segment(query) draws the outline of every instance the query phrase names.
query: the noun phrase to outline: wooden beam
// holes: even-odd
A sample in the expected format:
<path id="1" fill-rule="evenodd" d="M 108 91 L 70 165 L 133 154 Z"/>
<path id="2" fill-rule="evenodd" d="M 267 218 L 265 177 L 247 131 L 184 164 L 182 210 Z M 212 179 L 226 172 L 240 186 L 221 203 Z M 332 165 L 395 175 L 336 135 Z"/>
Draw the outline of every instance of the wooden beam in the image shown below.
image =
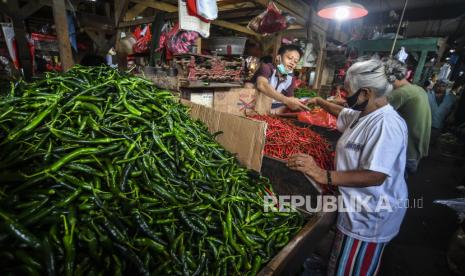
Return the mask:
<path id="1" fill-rule="evenodd" d="M 20 14 L 19 12 L 20 17 L 25 19 L 33 14 L 43 7 L 44 5 L 39 2 L 40 1 L 34 0 L 28 3 L 20 9 Z"/>
<path id="2" fill-rule="evenodd" d="M 273 58 L 275 59 L 278 55 L 278 51 L 281 46 L 282 38 L 282 34 L 283 33 L 279 32 L 275 34 L 273 45 Z"/>
<path id="3" fill-rule="evenodd" d="M 127 10 L 128 6 L 129 0 L 115 0 L 114 4 L 115 18 L 115 25 L 117 28 L 119 24 L 122 20 Z"/>
<path id="4" fill-rule="evenodd" d="M 130 0 L 133 2 L 141 4 L 147 6 L 145 7 L 150 7 L 155 9 L 158 10 L 168 12 L 177 12 L 178 9 L 177 6 L 176 6 L 159 1 L 149 0 Z"/>
<path id="5" fill-rule="evenodd" d="M 88 30 L 86 28 L 85 32 L 94 42 L 97 46 L 97 52 L 105 55 L 111 47 L 111 42 L 110 44 L 106 38 L 105 39 L 105 34 L 101 32 Z"/>
<path id="6" fill-rule="evenodd" d="M 241 33 L 242 33 L 255 36 L 260 36 L 259 34 L 255 32 L 244 26 L 238 25 L 240 24 L 231 23 L 226 21 L 220 20 L 215 20 L 210 23 L 224 28 L 230 29 Z"/>
<path id="7" fill-rule="evenodd" d="M 218 19 L 223 20 L 229 20 L 227 21 L 234 20 L 240 18 L 246 19 L 248 20 L 246 24 L 250 21 L 251 18 L 263 12 L 264 11 L 259 9 L 253 8 L 243 8 L 236 10 L 232 10 L 220 11 L 218 14 Z M 168 13 L 165 15 L 165 19 L 168 20 L 177 19 L 178 17 L 178 12 L 176 11 L 177 12 Z"/>
<path id="8" fill-rule="evenodd" d="M 146 6 L 142 4 L 136 4 L 136 5 L 127 10 L 125 17 L 124 15 L 124 20 L 127 21 L 134 19 L 135 17 L 139 15 L 147 9 L 147 6 Z"/>
<path id="9" fill-rule="evenodd" d="M 123 18 L 128 6 L 128 0 L 114 0 L 114 13 L 115 27 L 117 30 L 115 38 L 115 46 L 117 54 L 117 60 L 119 69 L 120 68 L 127 68 L 127 55 L 122 52 L 121 49 L 121 36 L 122 32 L 119 28 L 118 30 L 119 25 Z"/>
<path id="10" fill-rule="evenodd" d="M 304 26 L 296 24 L 289 26 L 290 27 L 286 30 L 299 30 L 304 28 Z"/>
<path id="11" fill-rule="evenodd" d="M 322 32 L 318 30 L 313 30 L 311 31 L 315 34 L 312 35 L 317 38 L 313 41 L 319 44 L 319 50 L 316 67 L 316 73 L 315 80 L 313 86 L 314 89 L 319 89 L 321 83 L 322 75 L 324 67 L 324 63 L 326 54 L 326 36 L 325 32 Z"/>
<path id="12" fill-rule="evenodd" d="M 53 7 L 53 3 L 52 0 L 38 0 L 38 1 L 41 5 L 46 6 Z M 66 10 L 70 11 L 74 11 L 73 7 L 70 6 L 68 1 L 65 1 L 65 4 Z"/>
<path id="13" fill-rule="evenodd" d="M 155 18 L 155 16 L 149 16 L 151 17 L 146 17 L 139 19 L 128 21 L 124 21 L 119 24 L 119 28 L 125 28 L 133 26 L 135 26 L 143 24 L 148 24 L 153 22 Z"/>
<path id="14" fill-rule="evenodd" d="M 252 8 L 256 7 L 256 4 L 252 2 L 240 2 L 242 3 L 227 4 L 222 6 L 218 6 L 218 10 L 221 11 L 227 11 L 240 9 L 245 8 Z"/>
<path id="15" fill-rule="evenodd" d="M 110 3 L 107 2 L 104 4 L 105 14 L 107 17 L 111 18 L 111 8 Z"/>
<path id="16" fill-rule="evenodd" d="M 221 20 L 215 20 L 210 23 L 224 28 L 230 29 L 241 33 L 242 33 L 255 36 L 259 36 L 260 35 L 246 27 L 236 24 Z M 134 2 L 145 5 L 152 8 L 170 13 L 178 11 L 177 10 L 177 6 L 172 5 L 162 2 L 143 0 L 132 0 L 132 2 Z"/>
<path id="17" fill-rule="evenodd" d="M 2 2 L 0 0 L 0 12 L 1 12 L 9 17 L 13 18 L 17 18 L 17 14 L 16 14 L 11 10 L 9 6 L 8 6 Z"/>
<path id="18" fill-rule="evenodd" d="M 254 17 L 258 15 L 263 11 L 255 8 L 244 8 L 242 9 L 235 10 L 229 11 L 223 11 L 219 12 L 218 17 L 219 19 L 224 20 L 234 19 L 241 18 Z"/>
<path id="19" fill-rule="evenodd" d="M 56 29 L 58 45 L 59 47 L 60 57 L 63 70 L 66 71 L 70 69 L 74 64 L 71 48 L 68 30 L 67 16 L 66 13 L 65 0 L 53 0 L 53 12 Z"/>
<path id="20" fill-rule="evenodd" d="M 114 32 L 115 28 L 114 29 L 113 21 L 111 18 L 104 16 L 82 12 L 81 11 L 78 15 L 78 19 L 81 23 L 81 27 L 90 29 L 103 31 L 110 32 Z"/>
<path id="21" fill-rule="evenodd" d="M 308 17 L 308 12 L 310 11 L 310 7 L 307 5 L 302 3 L 299 8 L 299 4 L 295 3 L 297 1 L 295 0 L 287 0 L 285 1 L 281 0 L 279 1 L 275 1 L 276 6 L 281 10 L 289 13 L 296 18 L 296 22 L 301 25 L 305 25 L 307 17 Z M 255 0 L 253 1 L 265 7 L 268 6 L 269 0 Z M 288 8 L 289 6 L 293 8 L 293 9 Z M 292 2 L 292 4 L 291 4 L 287 2 Z"/>

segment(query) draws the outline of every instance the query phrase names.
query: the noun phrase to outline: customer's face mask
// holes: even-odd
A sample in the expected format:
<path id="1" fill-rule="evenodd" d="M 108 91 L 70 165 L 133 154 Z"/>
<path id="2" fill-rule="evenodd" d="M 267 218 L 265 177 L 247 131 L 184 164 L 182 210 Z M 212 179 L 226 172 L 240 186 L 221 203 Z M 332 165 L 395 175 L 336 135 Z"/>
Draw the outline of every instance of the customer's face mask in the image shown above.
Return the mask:
<path id="1" fill-rule="evenodd" d="M 358 104 L 357 102 L 358 102 L 359 95 L 361 94 L 362 90 L 363 89 L 359 89 L 357 92 L 347 98 L 347 103 L 349 107 L 350 108 L 357 111 L 364 111 L 368 103 L 368 99 L 363 102 Z"/>

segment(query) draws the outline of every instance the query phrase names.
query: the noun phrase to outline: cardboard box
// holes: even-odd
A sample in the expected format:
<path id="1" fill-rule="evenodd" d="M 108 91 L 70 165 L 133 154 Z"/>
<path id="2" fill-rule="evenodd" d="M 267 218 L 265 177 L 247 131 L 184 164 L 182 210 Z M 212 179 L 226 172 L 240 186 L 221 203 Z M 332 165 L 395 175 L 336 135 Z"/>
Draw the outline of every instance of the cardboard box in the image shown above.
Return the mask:
<path id="1" fill-rule="evenodd" d="M 192 93 L 190 96 L 190 101 L 194 103 L 208 107 L 213 107 L 214 101 L 214 93 L 212 92 L 205 92 L 201 93 Z"/>
<path id="2" fill-rule="evenodd" d="M 191 108 L 190 113 L 191 118 L 199 120 L 206 124 L 211 133 L 220 131 L 224 132 L 216 137 L 217 141 L 226 149 L 236 155 L 239 162 L 244 166 L 255 171 L 260 172 L 262 163 L 266 134 L 266 123 L 249 119 L 245 117 L 219 111 L 202 105 L 196 104 L 186 100 L 181 99 L 181 103 Z"/>
<path id="3" fill-rule="evenodd" d="M 227 90 L 215 90 L 214 95 L 213 104 L 213 108 L 216 110 L 232 114 L 246 116 L 244 115 L 257 113 L 260 114 L 269 114 L 271 110 L 272 99 L 264 94 L 259 92 L 254 88 L 234 88 Z"/>
<path id="4" fill-rule="evenodd" d="M 181 98 L 195 103 L 214 108 L 216 110 L 232 114 L 245 116 L 251 114 L 269 114 L 271 110 L 272 99 L 264 94 L 259 92 L 254 88 L 205 88 L 201 89 L 181 88 Z"/>

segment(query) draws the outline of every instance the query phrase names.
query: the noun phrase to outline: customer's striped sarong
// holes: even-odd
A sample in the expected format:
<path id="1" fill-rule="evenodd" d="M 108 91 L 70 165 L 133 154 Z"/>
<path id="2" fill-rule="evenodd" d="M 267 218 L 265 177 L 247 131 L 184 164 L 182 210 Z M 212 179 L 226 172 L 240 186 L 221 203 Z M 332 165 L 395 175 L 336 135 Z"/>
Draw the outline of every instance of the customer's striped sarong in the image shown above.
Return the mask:
<path id="1" fill-rule="evenodd" d="M 358 275 L 366 276 L 377 275 L 379 269 L 381 257 L 385 246 L 388 243 L 378 243 L 362 241 L 348 236 L 339 231 L 337 231 L 333 245 L 328 267 L 328 276 L 360 276 Z"/>

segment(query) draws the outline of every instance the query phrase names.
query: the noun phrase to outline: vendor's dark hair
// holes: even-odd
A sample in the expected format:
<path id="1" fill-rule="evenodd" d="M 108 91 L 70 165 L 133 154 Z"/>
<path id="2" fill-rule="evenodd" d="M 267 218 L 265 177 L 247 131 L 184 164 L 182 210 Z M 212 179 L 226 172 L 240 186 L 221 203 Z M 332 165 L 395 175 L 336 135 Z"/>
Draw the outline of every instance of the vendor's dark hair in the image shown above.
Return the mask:
<path id="1" fill-rule="evenodd" d="M 278 51 L 278 55 L 282 55 L 281 56 L 285 53 L 289 51 L 296 51 L 298 52 L 300 57 L 304 56 L 303 55 L 303 52 L 301 48 L 299 46 L 292 44 L 287 44 L 289 45 L 284 45 L 280 47 Z"/>

